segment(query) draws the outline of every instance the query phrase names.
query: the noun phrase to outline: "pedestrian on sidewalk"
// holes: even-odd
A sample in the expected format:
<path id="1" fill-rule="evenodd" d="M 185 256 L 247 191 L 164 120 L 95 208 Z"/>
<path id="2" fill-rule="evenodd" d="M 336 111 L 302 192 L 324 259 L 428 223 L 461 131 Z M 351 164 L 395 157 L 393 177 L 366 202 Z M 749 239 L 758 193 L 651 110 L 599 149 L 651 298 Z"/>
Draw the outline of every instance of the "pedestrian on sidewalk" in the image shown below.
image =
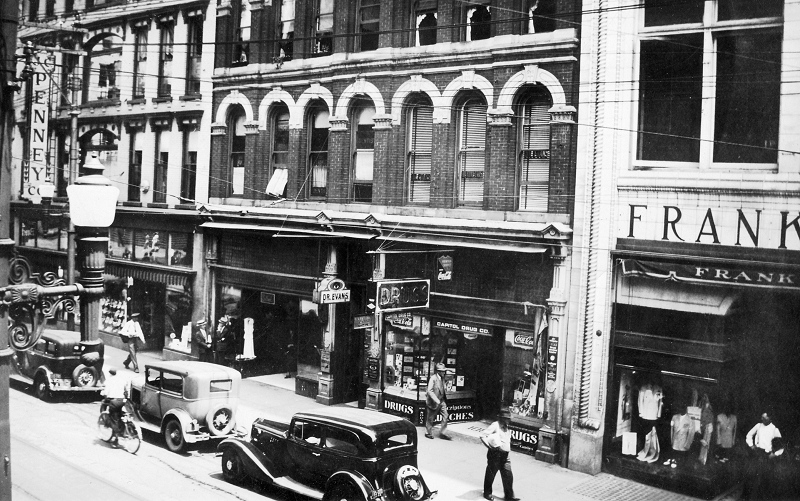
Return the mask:
<path id="1" fill-rule="evenodd" d="M 137 343 L 140 342 L 144 345 L 145 341 L 144 335 L 138 320 L 140 313 L 132 313 L 124 326 L 120 334 L 121 339 L 128 346 L 128 355 L 123 363 L 124 366 L 129 369 L 131 364 L 133 365 L 133 371 L 138 374 L 139 370 L 137 355 Z"/>
<path id="2" fill-rule="evenodd" d="M 451 437 L 445 433 L 448 422 L 448 413 L 446 399 L 446 391 L 444 377 L 446 373 L 446 366 L 442 363 L 437 363 L 435 369 L 435 374 L 430 377 L 427 385 L 426 400 L 427 413 L 425 427 L 426 425 L 426 438 L 433 439 L 434 437 L 432 433 L 435 418 L 441 413 L 442 417 L 442 423 L 440 429 L 440 438 L 451 441 Z"/>
<path id="3" fill-rule="evenodd" d="M 505 501 L 520 501 L 514 496 L 513 487 L 513 475 L 509 458 L 511 434 L 508 427 L 511 417 L 511 411 L 503 409 L 500 414 L 498 420 L 492 423 L 481 435 L 481 441 L 487 448 L 487 463 L 484 480 L 483 497 L 490 501 L 494 499 L 492 494 L 494 481 L 499 470 L 503 486 Z"/>

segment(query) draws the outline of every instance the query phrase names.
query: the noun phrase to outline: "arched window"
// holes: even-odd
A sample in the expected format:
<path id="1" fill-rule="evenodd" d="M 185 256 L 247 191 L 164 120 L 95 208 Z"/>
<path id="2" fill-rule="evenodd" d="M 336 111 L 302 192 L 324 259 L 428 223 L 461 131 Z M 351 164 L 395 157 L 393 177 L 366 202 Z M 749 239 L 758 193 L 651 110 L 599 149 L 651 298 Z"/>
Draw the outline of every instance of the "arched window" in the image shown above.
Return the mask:
<path id="1" fill-rule="evenodd" d="M 416 46 L 422 46 L 431 45 L 436 43 L 437 33 L 437 12 L 433 11 L 426 12 L 417 12 L 416 19 Z"/>
<path id="2" fill-rule="evenodd" d="M 270 163 L 271 177 L 266 190 L 267 195 L 278 198 L 285 198 L 286 194 L 286 185 L 288 177 L 289 143 L 289 112 L 287 106 L 280 106 L 272 113 L 272 117 L 270 130 L 271 134 L 271 150 Z"/>
<path id="3" fill-rule="evenodd" d="M 307 168 L 309 173 L 308 186 L 308 197 L 313 198 L 325 198 L 327 193 L 328 151 L 330 126 L 328 106 L 320 105 L 312 108 L 309 114 L 308 127 L 308 155 Z"/>
<path id="4" fill-rule="evenodd" d="M 407 146 L 406 160 L 407 184 L 407 202 L 414 204 L 430 204 L 431 168 L 432 138 L 433 132 L 433 108 L 431 102 L 421 99 L 413 101 L 408 107 L 406 114 Z"/>
<path id="5" fill-rule="evenodd" d="M 373 118 L 375 114 L 375 109 L 371 101 L 362 100 L 356 102 L 352 109 L 351 129 L 352 139 L 352 198 L 354 202 L 372 202 L 372 190 L 374 155 L 374 125 Z"/>
<path id="6" fill-rule="evenodd" d="M 519 210 L 547 212 L 548 208 L 549 178 L 550 168 L 550 117 L 549 110 L 552 105 L 549 95 L 544 90 L 534 90 L 527 93 L 519 102 L 516 113 L 518 122 L 518 142 Z"/>
<path id="7" fill-rule="evenodd" d="M 229 185 L 228 194 L 235 196 L 242 196 L 244 191 L 245 155 L 245 128 L 244 126 L 246 117 L 243 109 L 237 107 L 229 114 L 228 127 L 228 131 L 230 139 L 229 146 Z"/>
<path id="8" fill-rule="evenodd" d="M 487 106 L 482 100 L 476 97 L 470 97 L 464 101 L 458 109 L 458 120 L 457 185 L 458 206 L 482 206 L 484 194 L 485 151 L 487 122 Z"/>
<path id="9" fill-rule="evenodd" d="M 490 7 L 486 5 L 477 5 L 467 8 L 466 37 L 466 41 L 476 41 L 490 38 L 491 34 L 491 14 Z"/>

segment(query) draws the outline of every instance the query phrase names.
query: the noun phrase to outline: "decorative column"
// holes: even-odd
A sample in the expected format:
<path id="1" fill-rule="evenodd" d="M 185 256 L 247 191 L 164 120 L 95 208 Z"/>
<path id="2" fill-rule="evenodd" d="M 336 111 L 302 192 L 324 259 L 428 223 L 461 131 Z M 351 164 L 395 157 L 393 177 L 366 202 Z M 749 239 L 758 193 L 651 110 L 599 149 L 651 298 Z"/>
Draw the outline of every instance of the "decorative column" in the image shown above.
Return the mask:
<path id="1" fill-rule="evenodd" d="M 515 210 L 515 193 L 516 163 L 515 158 L 516 150 L 515 146 L 516 142 L 512 136 L 512 123 L 513 113 L 494 109 L 489 111 L 489 139 L 486 152 L 487 158 L 485 174 L 486 198 L 485 207 L 489 210 L 496 210 L 511 211 Z"/>
<path id="2" fill-rule="evenodd" d="M 329 120 L 330 124 L 328 171 L 327 180 L 327 203 L 345 203 L 349 200 L 350 160 L 349 121 L 347 117 L 331 116 Z"/>
<path id="3" fill-rule="evenodd" d="M 383 410 L 382 397 L 384 381 L 383 338 L 383 313 L 376 311 L 377 288 L 378 282 L 385 277 L 385 253 L 373 254 L 373 275 L 368 288 L 370 313 L 374 315 L 373 327 L 367 331 L 370 337 L 364 341 L 365 358 L 365 372 L 366 382 L 369 386 L 366 391 L 365 402 L 365 409 L 379 411 Z"/>
<path id="4" fill-rule="evenodd" d="M 326 405 L 331 405 L 335 403 L 334 393 L 335 373 L 339 371 L 341 365 L 347 362 L 337 360 L 335 347 L 336 341 L 336 304 L 328 304 L 328 321 L 323 332 L 323 348 L 320 355 L 320 371 L 318 375 L 318 393 L 316 398 L 317 402 Z M 335 279 L 338 271 L 336 245 L 330 245 L 328 252 L 328 259 L 323 274 L 324 278 Z"/>
<path id="5" fill-rule="evenodd" d="M 545 422 L 539 432 L 539 438 L 538 447 L 535 455 L 536 459 L 554 464 L 558 460 L 560 452 L 560 439 L 563 408 L 564 369 L 566 333 L 566 320 L 565 316 L 567 297 L 566 281 L 568 269 L 565 263 L 568 256 L 568 247 L 564 245 L 554 246 L 551 258 L 553 265 L 553 284 L 547 302 L 549 310 L 547 346 L 545 348 L 545 385 L 544 402 Z"/>
<path id="6" fill-rule="evenodd" d="M 374 145 L 373 176 L 373 182 L 372 203 L 380 205 L 402 205 L 402 200 L 393 199 L 392 194 L 389 190 L 389 186 L 395 186 L 395 183 L 391 182 L 389 178 L 393 169 L 393 165 L 389 157 L 391 150 L 391 144 L 392 119 L 391 115 L 385 114 L 373 116 Z"/>

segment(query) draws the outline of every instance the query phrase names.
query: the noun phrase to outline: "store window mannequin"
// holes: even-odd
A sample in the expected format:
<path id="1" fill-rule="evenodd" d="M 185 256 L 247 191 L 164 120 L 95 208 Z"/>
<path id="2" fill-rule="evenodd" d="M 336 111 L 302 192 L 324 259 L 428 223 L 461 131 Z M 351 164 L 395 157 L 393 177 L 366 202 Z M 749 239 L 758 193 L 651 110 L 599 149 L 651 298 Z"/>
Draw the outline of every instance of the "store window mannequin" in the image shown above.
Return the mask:
<path id="1" fill-rule="evenodd" d="M 736 444 L 737 426 L 737 416 L 732 413 L 728 405 L 725 405 L 717 416 L 716 425 L 717 423 L 717 430 L 715 456 L 722 462 L 728 462 L 731 451 Z"/>
<path id="2" fill-rule="evenodd" d="M 682 464 L 685 460 L 686 454 L 690 449 L 694 440 L 695 432 L 695 428 L 692 419 L 688 414 L 686 405 L 677 405 L 679 412 L 673 415 L 671 421 L 670 436 L 672 451 L 671 457 L 663 464 L 676 468 L 678 464 Z"/>
<path id="3" fill-rule="evenodd" d="M 660 445 L 656 429 L 656 422 L 661 417 L 663 406 L 663 392 L 661 386 L 652 382 L 648 382 L 639 387 L 638 404 L 639 416 L 642 422 L 641 432 L 645 432 L 644 445 L 636 457 L 641 461 L 652 462 L 658 460 L 660 453 Z"/>
<path id="4" fill-rule="evenodd" d="M 701 464 L 705 465 L 707 461 L 709 450 L 712 446 L 712 436 L 714 428 L 714 412 L 709 398 L 707 394 L 703 394 L 700 403 L 701 410 L 700 425 L 700 440 L 701 446 L 698 459 Z"/>

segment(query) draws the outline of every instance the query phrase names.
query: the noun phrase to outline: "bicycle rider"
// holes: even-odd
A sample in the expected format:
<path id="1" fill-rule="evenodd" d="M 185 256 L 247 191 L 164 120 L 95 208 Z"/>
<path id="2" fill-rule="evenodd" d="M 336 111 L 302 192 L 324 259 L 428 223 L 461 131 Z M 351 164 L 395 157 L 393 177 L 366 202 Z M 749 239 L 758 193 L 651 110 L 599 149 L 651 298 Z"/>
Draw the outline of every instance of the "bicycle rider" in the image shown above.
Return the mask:
<path id="1" fill-rule="evenodd" d="M 130 380 L 118 374 L 116 368 L 112 367 L 107 369 L 111 377 L 106 379 L 105 386 L 101 393 L 106 399 L 108 403 L 109 414 L 116 429 L 121 417 L 121 412 L 130 393 Z"/>

